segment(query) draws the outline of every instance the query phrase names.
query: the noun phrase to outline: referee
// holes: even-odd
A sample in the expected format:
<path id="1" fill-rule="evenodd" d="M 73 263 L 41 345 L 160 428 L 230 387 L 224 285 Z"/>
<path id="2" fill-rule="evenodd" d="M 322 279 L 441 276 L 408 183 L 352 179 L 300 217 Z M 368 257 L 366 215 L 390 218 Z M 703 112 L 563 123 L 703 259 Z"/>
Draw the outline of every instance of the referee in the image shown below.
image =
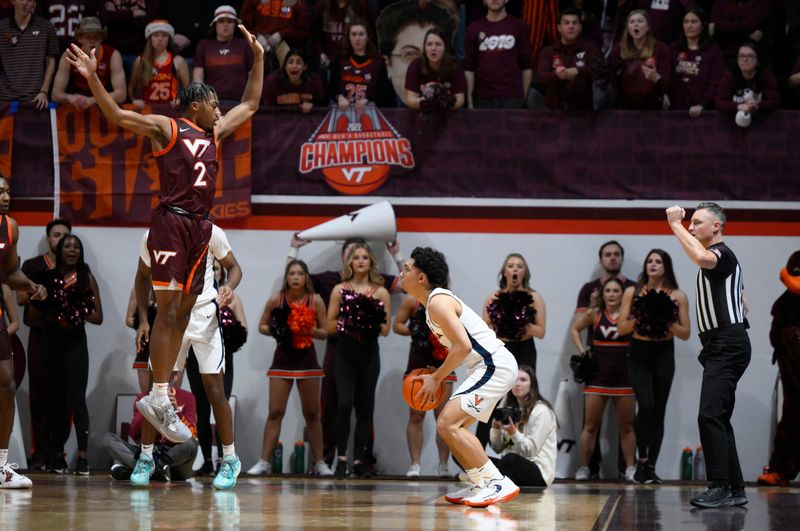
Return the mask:
<path id="1" fill-rule="evenodd" d="M 730 422 L 734 407 L 736 384 L 750 363 L 751 349 L 744 312 L 742 271 L 734 253 L 722 240 L 726 217 L 723 209 L 715 203 L 705 202 L 697 206 L 691 220 L 688 230 L 681 224 L 686 212 L 680 206 L 672 206 L 666 210 L 668 223 L 689 258 L 700 267 L 696 283 L 696 314 L 702 349 L 698 359 L 703 367 L 703 374 L 698 419 L 699 432 L 706 460 L 706 474 L 710 484 L 707 490 L 691 499 L 691 505 L 705 508 L 739 506 L 747 503 L 733 429 Z"/>

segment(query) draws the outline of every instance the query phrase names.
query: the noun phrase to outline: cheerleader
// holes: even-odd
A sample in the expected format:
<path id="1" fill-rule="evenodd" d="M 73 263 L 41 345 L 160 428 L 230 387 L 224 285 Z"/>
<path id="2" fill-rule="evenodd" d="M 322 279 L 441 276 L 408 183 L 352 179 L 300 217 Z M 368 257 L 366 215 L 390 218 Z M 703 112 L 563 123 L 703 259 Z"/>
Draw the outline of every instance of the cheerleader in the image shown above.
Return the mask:
<path id="1" fill-rule="evenodd" d="M 328 311 L 327 329 L 330 334 L 339 333 L 335 370 L 337 383 L 336 445 L 337 451 L 335 475 L 338 480 L 347 476 L 347 448 L 350 431 L 350 418 L 354 408 L 356 416 L 353 457 L 353 474 L 358 477 L 369 476 L 369 468 L 364 460 L 371 435 L 375 393 L 380 367 L 378 335 L 386 336 L 389 331 L 390 297 L 369 246 L 364 243 L 354 243 L 348 251 L 342 272 L 342 282 L 336 285 L 332 291 Z"/>
<path id="2" fill-rule="evenodd" d="M 638 483 L 662 483 L 656 473 L 656 463 L 664 435 L 664 422 L 667 404 L 675 369 L 674 352 L 674 336 L 687 341 L 690 335 L 687 295 L 679 289 L 674 273 L 670 255 L 661 249 L 653 249 L 648 253 L 636 285 L 625 290 L 622 300 L 618 330 L 621 335 L 632 334 L 628 358 L 628 369 L 638 405 L 638 409 L 634 423 L 638 456 L 634 481 Z"/>
<path id="3" fill-rule="evenodd" d="M 89 428 L 89 415 L 86 400 L 86 389 L 88 381 L 89 355 L 84 322 L 100 325 L 103 319 L 102 307 L 97 283 L 84 259 L 84 252 L 81 240 L 76 235 L 66 235 L 59 241 L 56 252 L 56 267 L 37 276 L 48 292 L 48 300 L 35 303 L 42 315 L 42 355 L 46 372 L 46 382 L 50 392 L 48 396 L 48 436 L 52 448 L 63 447 L 63 416 L 62 402 L 65 396 L 74 421 L 78 450 L 78 456 L 75 473 L 81 475 L 90 475 L 87 456 Z M 48 458 L 54 461 L 61 459 L 61 452 Z"/>
<path id="4" fill-rule="evenodd" d="M 511 253 L 505 259 L 498 276 L 498 285 L 500 289 L 491 294 L 484 305 L 483 319 L 496 333 L 516 359 L 518 366 L 527 366 L 536 371 L 536 350 L 533 338 L 543 339 L 545 335 L 546 321 L 546 305 L 541 295 L 530 287 L 531 274 L 526 260 L 521 254 Z M 490 435 L 490 424 L 479 422 L 475 434 L 485 447 Z"/>
<path id="5" fill-rule="evenodd" d="M 405 297 L 394 319 L 393 331 L 399 335 L 410 336 L 411 340 L 407 366 L 404 376 L 415 369 L 429 367 L 439 367 L 447 356 L 447 351 L 432 335 L 426 323 L 425 307 L 412 297 Z M 412 463 L 406 475 L 408 477 L 419 477 L 421 473 L 420 459 L 423 441 L 423 424 L 426 413 L 409 407 L 409 418 L 407 426 L 407 440 Z M 436 441 L 439 456 L 438 477 L 452 477 L 448 467 L 449 449 L 437 432 Z M 437 420 L 452 393 L 453 384 L 456 380 L 455 374 L 451 374 L 445 381 L 443 398 L 440 404 L 434 410 L 434 415 Z"/>
<path id="6" fill-rule="evenodd" d="M 629 338 L 620 334 L 618 328 L 621 301 L 624 287 L 620 279 L 613 277 L 603 283 L 596 305 L 588 311 L 577 315 L 570 332 L 573 343 L 581 354 L 587 350 L 581 336 L 582 329 L 590 329 L 592 340 L 592 355 L 597 369 L 584 385 L 585 407 L 584 425 L 580 438 L 580 466 L 575 476 L 576 480 L 589 480 L 589 461 L 597 441 L 598 429 L 609 397 L 615 406 L 621 445 L 626 466 L 625 479 L 632 482 L 635 470 L 634 463 L 635 442 L 633 420 L 635 412 L 635 399 L 628 372 L 626 356 L 629 345 Z"/>
<path id="7" fill-rule="evenodd" d="M 302 260 L 292 259 L 286 265 L 281 291 L 271 296 L 266 305 L 259 324 L 259 332 L 274 337 L 278 343 L 272 364 L 267 374 L 270 379 L 269 392 L 269 412 L 264 431 L 261 458 L 247 473 L 260 476 L 271 472 L 270 458 L 279 439 L 281 424 L 292 385 L 296 381 L 308 433 L 315 473 L 322 476 L 330 476 L 334 474 L 323 459 L 322 442 L 322 427 L 320 419 L 320 379 L 325 376 L 318 362 L 312 339 L 326 339 L 328 334 L 325 328 L 325 309 L 321 297 L 313 292 L 307 265 Z"/>

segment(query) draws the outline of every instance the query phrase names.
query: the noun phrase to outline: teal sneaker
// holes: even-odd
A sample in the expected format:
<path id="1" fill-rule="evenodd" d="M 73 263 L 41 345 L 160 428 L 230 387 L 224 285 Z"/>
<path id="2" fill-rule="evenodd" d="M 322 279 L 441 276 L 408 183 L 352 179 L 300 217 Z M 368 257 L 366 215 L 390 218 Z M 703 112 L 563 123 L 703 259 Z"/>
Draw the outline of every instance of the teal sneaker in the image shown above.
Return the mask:
<path id="1" fill-rule="evenodd" d="M 241 463 L 237 456 L 233 455 L 229 455 L 224 457 L 220 464 L 219 470 L 213 482 L 213 487 L 217 489 L 224 490 L 231 489 L 236 485 L 236 481 L 241 469 Z"/>
<path id="2" fill-rule="evenodd" d="M 152 458 L 143 453 L 142 453 L 137 461 L 134 469 L 130 476 L 130 483 L 134 486 L 145 486 L 149 485 L 151 476 L 152 476 L 155 470 L 155 464 Z"/>

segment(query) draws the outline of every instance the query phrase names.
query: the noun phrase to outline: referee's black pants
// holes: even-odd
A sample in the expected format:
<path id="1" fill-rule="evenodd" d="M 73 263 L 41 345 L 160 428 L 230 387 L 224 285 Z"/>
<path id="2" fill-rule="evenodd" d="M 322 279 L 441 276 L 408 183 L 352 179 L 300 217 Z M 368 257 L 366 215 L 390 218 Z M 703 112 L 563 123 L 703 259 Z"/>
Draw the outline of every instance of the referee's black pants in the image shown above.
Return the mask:
<path id="1" fill-rule="evenodd" d="M 699 433 L 706 461 L 706 476 L 709 482 L 737 486 L 744 484 L 736 446 L 733 428 L 730 422 L 735 403 L 735 393 L 738 381 L 749 364 L 751 356 L 751 344 L 744 325 L 738 324 L 718 328 L 700 335 L 703 347 L 698 359 L 704 368 L 698 418 Z"/>

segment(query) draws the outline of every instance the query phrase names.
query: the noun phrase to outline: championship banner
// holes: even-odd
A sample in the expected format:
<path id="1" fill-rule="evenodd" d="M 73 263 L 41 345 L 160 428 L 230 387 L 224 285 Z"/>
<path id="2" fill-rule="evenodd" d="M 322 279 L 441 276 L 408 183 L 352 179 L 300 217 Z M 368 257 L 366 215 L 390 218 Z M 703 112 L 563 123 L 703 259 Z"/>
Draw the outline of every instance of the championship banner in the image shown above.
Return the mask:
<path id="1" fill-rule="evenodd" d="M 11 111 L 9 103 L 0 104 L 0 174 L 7 177 L 11 176 L 12 164 L 12 155 L 14 124 L 14 115 Z"/>
<path id="2" fill-rule="evenodd" d="M 70 105 L 60 105 L 56 111 L 59 164 L 60 210 L 62 216 L 78 224 L 141 225 L 150 221 L 152 211 L 158 204 L 159 182 L 157 165 L 152 155 L 151 143 L 148 138 L 109 124 L 98 108 L 94 106 L 86 111 L 78 111 Z M 216 219 L 230 219 L 248 216 L 251 210 L 250 199 L 250 148 L 252 126 L 249 122 L 220 143 L 220 166 L 212 216 Z M 155 111 L 168 114 L 169 109 L 161 108 Z"/>

